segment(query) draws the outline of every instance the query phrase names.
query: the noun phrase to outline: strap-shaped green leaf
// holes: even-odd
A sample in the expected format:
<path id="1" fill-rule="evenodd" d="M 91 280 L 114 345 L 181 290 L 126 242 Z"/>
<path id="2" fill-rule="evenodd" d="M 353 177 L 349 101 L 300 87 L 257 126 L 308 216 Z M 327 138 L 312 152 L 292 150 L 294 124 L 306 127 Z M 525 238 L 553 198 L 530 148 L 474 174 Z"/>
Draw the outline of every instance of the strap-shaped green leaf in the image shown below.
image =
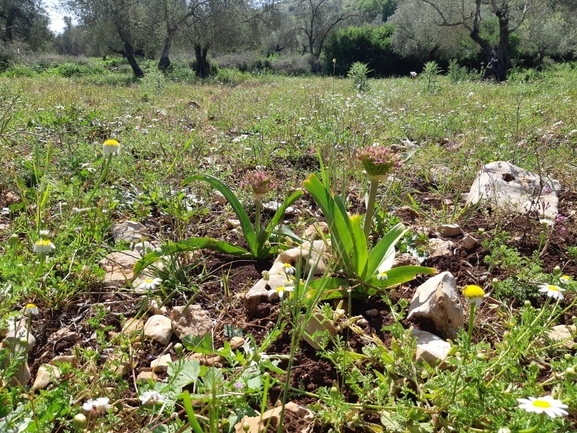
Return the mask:
<path id="1" fill-rule="evenodd" d="M 308 179 L 304 182 L 304 186 L 311 195 L 323 213 L 327 222 L 331 236 L 331 246 L 336 252 L 348 271 L 354 271 L 352 255 L 354 244 L 351 235 L 349 218 L 343 203 L 339 197 L 333 197 L 329 190 L 322 184 L 314 174 L 311 174 Z"/>
<path id="2" fill-rule="evenodd" d="M 222 193 L 233 209 L 240 223 L 243 234 L 251 252 L 256 257 L 258 248 L 257 237 L 253 226 L 244 208 L 230 188 L 220 180 L 212 176 L 204 174 L 199 174 L 188 177 L 182 184 L 183 187 L 194 181 L 199 180 L 207 182 L 221 193 Z"/>
<path id="3" fill-rule="evenodd" d="M 364 275 L 362 275 L 364 281 L 370 280 L 375 274 L 380 265 L 390 251 L 407 231 L 402 223 L 398 223 L 379 241 L 371 251 L 369 255 L 366 269 Z"/>
<path id="4" fill-rule="evenodd" d="M 159 251 L 154 251 L 147 254 L 137 261 L 133 268 L 135 276 L 139 275 L 143 270 L 154 263 L 162 257 L 180 252 L 193 251 L 204 248 L 237 256 L 246 256 L 250 257 L 251 253 L 245 249 L 227 242 L 210 238 L 190 238 L 174 243 L 169 243 L 162 246 Z"/>

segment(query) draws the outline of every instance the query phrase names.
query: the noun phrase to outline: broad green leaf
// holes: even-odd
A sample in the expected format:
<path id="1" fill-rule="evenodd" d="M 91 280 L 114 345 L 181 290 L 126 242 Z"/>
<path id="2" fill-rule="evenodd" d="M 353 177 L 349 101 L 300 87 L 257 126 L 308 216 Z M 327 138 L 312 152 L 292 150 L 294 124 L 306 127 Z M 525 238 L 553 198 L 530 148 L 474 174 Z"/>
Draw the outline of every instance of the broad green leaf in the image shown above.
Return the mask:
<path id="1" fill-rule="evenodd" d="M 137 261 L 133 268 L 135 276 L 139 275 L 143 270 L 165 256 L 181 252 L 192 251 L 204 248 L 237 256 L 246 256 L 250 257 L 251 253 L 243 248 L 224 241 L 208 238 L 190 238 L 179 242 L 166 244 L 160 247 L 160 250 L 153 251 L 147 254 Z"/>
<path id="2" fill-rule="evenodd" d="M 172 378 L 171 385 L 172 386 L 177 389 L 181 389 L 186 386 L 192 383 L 196 383 L 197 380 L 201 372 L 201 366 L 199 360 L 184 360 L 171 363 L 169 363 L 167 372 L 169 377 Z"/>
<path id="3" fill-rule="evenodd" d="M 239 221 L 246 241 L 252 254 L 255 255 L 257 248 L 257 240 L 255 231 L 246 211 L 230 188 L 220 180 L 212 176 L 203 174 L 199 174 L 188 177 L 182 184 L 183 187 L 194 181 L 199 180 L 207 182 L 221 193 L 222 193 L 233 209 Z"/>
<path id="4" fill-rule="evenodd" d="M 214 353 L 213 341 L 210 334 L 206 334 L 203 336 L 199 335 L 193 336 L 187 335 L 182 339 L 182 343 L 186 349 L 193 352 L 198 353 L 209 355 Z"/>
<path id="5" fill-rule="evenodd" d="M 324 215 L 330 230 L 332 247 L 336 252 L 344 265 L 348 271 L 354 271 L 354 269 L 350 255 L 354 247 L 349 228 L 349 219 L 346 210 L 339 197 L 333 197 L 329 190 L 325 188 L 314 174 L 311 174 L 308 179 L 303 183 L 305 187 L 320 208 Z"/>
<path id="6" fill-rule="evenodd" d="M 394 247 L 406 232 L 406 230 L 402 223 L 399 223 L 392 228 L 375 246 L 371 251 L 368 258 L 365 274 L 362 276 L 364 281 L 371 279 L 377 271 L 386 270 L 388 269 L 380 269 L 382 263 L 390 263 L 394 261 L 395 248 Z"/>
<path id="7" fill-rule="evenodd" d="M 393 268 L 386 272 L 388 278 L 385 280 L 380 280 L 374 276 L 368 283 L 369 285 L 380 288 L 389 288 L 413 280 L 417 274 L 434 274 L 437 272 L 434 268 L 419 266 L 402 266 Z"/>

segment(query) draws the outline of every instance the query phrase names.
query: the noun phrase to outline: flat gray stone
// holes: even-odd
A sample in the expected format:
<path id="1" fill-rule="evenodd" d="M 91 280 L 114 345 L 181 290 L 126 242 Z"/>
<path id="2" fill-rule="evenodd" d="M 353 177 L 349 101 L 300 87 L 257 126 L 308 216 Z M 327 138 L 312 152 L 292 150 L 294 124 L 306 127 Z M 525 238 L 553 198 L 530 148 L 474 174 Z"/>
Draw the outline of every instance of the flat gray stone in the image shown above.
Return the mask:
<path id="1" fill-rule="evenodd" d="M 124 250 L 110 253 L 98 263 L 105 270 L 105 274 L 103 282 L 106 286 L 121 287 L 127 286 L 134 277 L 133 267 L 140 258 L 140 255 L 136 252 L 132 250 Z"/>
<path id="2" fill-rule="evenodd" d="M 25 354 L 34 347 L 36 343 L 36 339 L 32 333 L 28 328 L 28 318 L 22 318 L 16 321 L 12 320 L 8 320 L 8 331 L 5 336 L 2 344 L 4 347 L 13 348 Z"/>
<path id="3" fill-rule="evenodd" d="M 144 238 L 148 236 L 148 232 L 145 226 L 140 223 L 132 221 L 127 221 L 115 224 L 111 226 L 111 231 L 115 242 L 124 241 L 131 243 L 140 241 Z"/>

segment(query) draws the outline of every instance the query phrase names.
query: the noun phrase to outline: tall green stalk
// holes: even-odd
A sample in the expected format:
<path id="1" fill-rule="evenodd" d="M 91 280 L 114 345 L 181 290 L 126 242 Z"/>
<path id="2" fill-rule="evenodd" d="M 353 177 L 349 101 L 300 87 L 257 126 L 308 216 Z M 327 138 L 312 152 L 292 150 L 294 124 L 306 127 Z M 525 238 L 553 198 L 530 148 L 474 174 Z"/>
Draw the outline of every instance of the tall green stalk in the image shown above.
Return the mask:
<path id="1" fill-rule="evenodd" d="M 372 221 L 373 217 L 377 191 L 379 183 L 379 180 L 375 178 L 370 178 L 369 197 L 369 201 L 368 199 L 366 214 L 364 224 L 364 235 L 368 242 L 369 237 L 372 227 Z"/>

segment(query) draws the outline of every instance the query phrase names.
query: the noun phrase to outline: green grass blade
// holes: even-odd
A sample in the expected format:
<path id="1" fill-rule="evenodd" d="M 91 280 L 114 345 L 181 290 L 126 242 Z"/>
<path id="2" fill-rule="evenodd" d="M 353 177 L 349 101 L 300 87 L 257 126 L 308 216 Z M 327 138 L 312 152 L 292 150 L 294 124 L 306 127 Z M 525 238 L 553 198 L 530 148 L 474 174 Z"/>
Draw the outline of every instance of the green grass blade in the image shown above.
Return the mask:
<path id="1" fill-rule="evenodd" d="M 183 405 L 184 407 L 190 424 L 195 433 L 204 433 L 194 413 L 191 400 L 189 391 L 185 391 L 178 397 L 181 397 L 183 401 Z"/>
<path id="2" fill-rule="evenodd" d="M 277 210 L 274 215 L 272 219 L 268 224 L 266 228 L 267 236 L 277 227 L 287 208 L 290 206 L 298 199 L 303 195 L 303 191 L 298 190 L 286 199 L 283 203 Z"/>
<path id="3" fill-rule="evenodd" d="M 212 176 L 203 174 L 198 174 L 189 177 L 183 181 L 182 186 L 185 186 L 194 181 L 198 180 L 207 182 L 221 193 L 222 193 L 233 209 L 240 223 L 243 234 L 251 252 L 255 254 L 257 250 L 257 235 L 247 213 L 244 208 L 230 188 L 220 180 Z"/>

